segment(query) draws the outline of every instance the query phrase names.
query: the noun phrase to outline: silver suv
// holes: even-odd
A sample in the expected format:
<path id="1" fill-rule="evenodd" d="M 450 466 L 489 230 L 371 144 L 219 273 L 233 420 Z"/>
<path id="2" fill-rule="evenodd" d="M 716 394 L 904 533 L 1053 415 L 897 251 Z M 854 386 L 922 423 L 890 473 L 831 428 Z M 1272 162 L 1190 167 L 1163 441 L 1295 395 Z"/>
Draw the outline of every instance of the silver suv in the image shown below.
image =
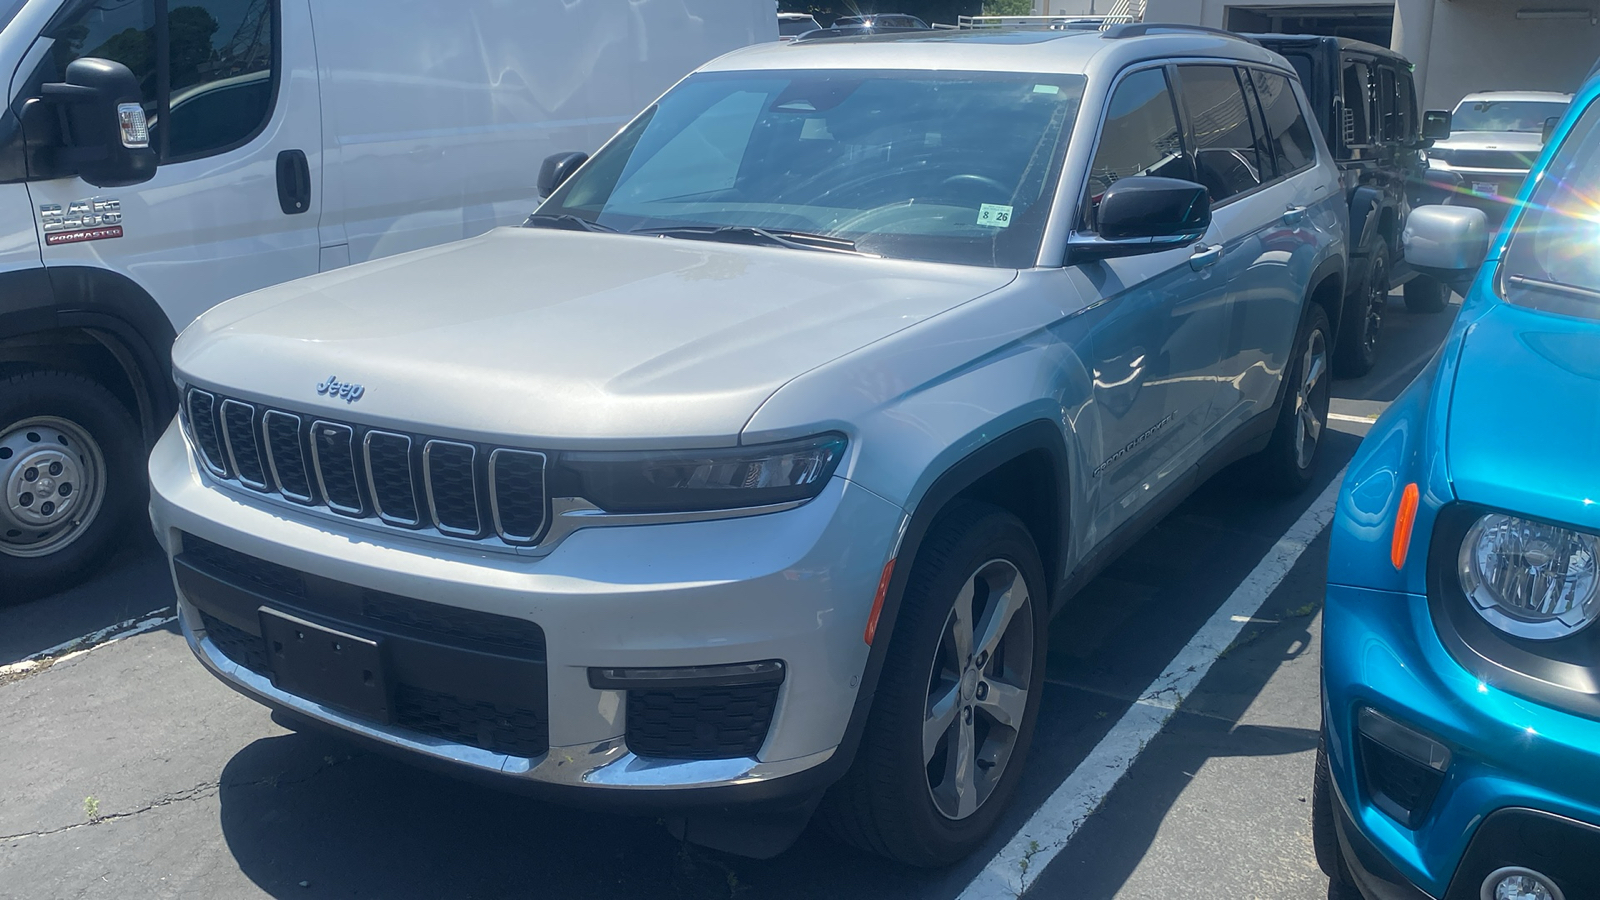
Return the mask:
<path id="1" fill-rule="evenodd" d="M 1188 29 L 1128 25 L 1102 32 L 986 32 L 766 45 L 729 54 L 687 77 L 588 159 L 569 153 L 546 160 L 540 187 L 554 192 L 524 226 L 270 288 L 218 306 L 185 332 L 173 350 L 184 410 L 151 457 L 154 527 L 172 558 L 184 632 L 201 663 L 234 688 L 276 709 L 448 768 L 561 800 L 659 815 L 688 840 L 758 856 L 786 848 L 819 805 L 847 840 L 914 865 L 943 865 L 972 850 L 992 828 L 1017 785 L 1039 705 L 1050 616 L 1111 558 L 1215 470 L 1249 455 L 1263 482 L 1295 490 L 1309 481 L 1328 404 L 1329 319 L 1344 291 L 1346 213 L 1337 175 L 1288 63 L 1246 40 Z"/>

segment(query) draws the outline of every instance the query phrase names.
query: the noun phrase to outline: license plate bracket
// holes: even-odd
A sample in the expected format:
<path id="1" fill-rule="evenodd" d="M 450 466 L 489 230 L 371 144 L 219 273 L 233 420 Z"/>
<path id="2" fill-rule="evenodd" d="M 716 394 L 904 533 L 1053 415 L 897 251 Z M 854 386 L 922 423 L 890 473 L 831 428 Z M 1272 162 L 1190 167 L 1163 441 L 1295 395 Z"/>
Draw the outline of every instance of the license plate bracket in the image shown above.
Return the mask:
<path id="1" fill-rule="evenodd" d="M 386 724 L 392 717 L 392 695 L 386 680 L 381 641 L 322 625 L 262 606 L 258 611 L 262 635 L 267 647 L 273 683 L 280 690 Z"/>

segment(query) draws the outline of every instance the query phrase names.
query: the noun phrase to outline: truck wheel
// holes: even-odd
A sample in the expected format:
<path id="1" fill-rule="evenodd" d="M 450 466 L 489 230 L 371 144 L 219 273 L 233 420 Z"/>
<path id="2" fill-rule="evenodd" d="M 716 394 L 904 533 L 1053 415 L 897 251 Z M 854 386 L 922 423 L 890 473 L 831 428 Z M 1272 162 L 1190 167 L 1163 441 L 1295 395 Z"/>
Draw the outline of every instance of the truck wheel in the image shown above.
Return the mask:
<path id="1" fill-rule="evenodd" d="M 1428 276 L 1419 275 L 1404 284 L 1403 289 L 1404 301 L 1408 312 L 1420 314 L 1438 313 L 1446 308 L 1451 291 L 1443 282 Z"/>
<path id="2" fill-rule="evenodd" d="M 1327 422 L 1330 403 L 1329 350 L 1329 321 L 1321 305 L 1308 301 L 1284 377 L 1288 380 L 1277 424 L 1267 447 L 1261 453 L 1266 484 L 1274 491 L 1285 494 L 1300 493 L 1310 484 L 1322 433 Z"/>
<path id="3" fill-rule="evenodd" d="M 1035 723 L 1044 677 L 1048 601 L 1042 564 L 1030 533 L 1016 516 L 990 505 L 963 501 L 940 516 L 917 553 L 863 740 L 849 772 L 829 792 L 823 813 L 834 833 L 853 845 L 910 865 L 931 867 L 949 865 L 970 853 L 989 835 L 1018 785 Z"/>
<path id="4" fill-rule="evenodd" d="M 138 428 L 129 412 L 107 389 L 82 375 L 37 370 L 0 379 L 0 604 L 19 602 L 52 593 L 83 579 L 104 561 L 145 492 L 144 455 Z"/>
<path id="5" fill-rule="evenodd" d="M 1354 886 L 1338 838 L 1334 817 L 1331 775 L 1324 745 L 1319 741 L 1315 764 L 1312 798 L 1312 836 L 1314 853 L 1319 867 L 1330 880 L 1330 886 L 1337 891 L 1352 891 Z"/>
<path id="6" fill-rule="evenodd" d="M 1356 293 L 1350 298 L 1343 319 L 1344 323 L 1339 338 L 1335 361 L 1336 370 L 1341 377 L 1359 377 L 1368 373 L 1375 365 L 1390 285 L 1387 248 L 1380 243 L 1368 258 L 1364 275 Z"/>

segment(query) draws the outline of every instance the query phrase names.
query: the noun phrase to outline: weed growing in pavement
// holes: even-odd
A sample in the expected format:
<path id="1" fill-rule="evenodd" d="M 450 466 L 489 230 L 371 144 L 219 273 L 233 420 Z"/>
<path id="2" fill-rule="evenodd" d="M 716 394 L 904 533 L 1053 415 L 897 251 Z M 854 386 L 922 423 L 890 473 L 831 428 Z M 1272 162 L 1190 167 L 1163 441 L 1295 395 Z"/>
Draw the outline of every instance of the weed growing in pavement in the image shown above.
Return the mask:
<path id="1" fill-rule="evenodd" d="M 1031 840 L 1030 839 L 1027 850 L 1019 862 L 1020 875 L 1025 878 L 1031 865 L 1031 860 L 1041 849 L 1037 841 Z"/>
<path id="2" fill-rule="evenodd" d="M 83 808 L 86 816 L 90 822 L 95 822 L 100 819 L 99 806 L 99 800 L 95 797 L 91 795 L 85 797 L 83 801 Z"/>
<path id="3" fill-rule="evenodd" d="M 1292 618 L 1299 618 L 1308 616 L 1314 613 L 1317 607 L 1316 601 L 1313 601 L 1288 612 L 1287 615 Z"/>

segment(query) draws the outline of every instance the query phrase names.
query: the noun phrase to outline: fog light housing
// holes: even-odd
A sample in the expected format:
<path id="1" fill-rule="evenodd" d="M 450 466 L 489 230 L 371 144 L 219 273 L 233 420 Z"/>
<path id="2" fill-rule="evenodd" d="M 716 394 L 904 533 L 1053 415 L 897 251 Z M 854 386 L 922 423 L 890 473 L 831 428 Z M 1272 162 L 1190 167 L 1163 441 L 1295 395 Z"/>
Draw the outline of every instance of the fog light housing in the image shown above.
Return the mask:
<path id="1" fill-rule="evenodd" d="M 1532 870 L 1520 867 L 1506 867 L 1493 872 L 1485 879 L 1480 894 L 1481 900 L 1565 900 L 1561 890 L 1547 877 Z"/>
<path id="2" fill-rule="evenodd" d="M 1442 786 L 1453 757 L 1449 748 L 1425 734 L 1364 706 L 1358 714 L 1359 756 L 1365 788 L 1374 805 L 1407 828 L 1415 829 L 1422 823 Z"/>

